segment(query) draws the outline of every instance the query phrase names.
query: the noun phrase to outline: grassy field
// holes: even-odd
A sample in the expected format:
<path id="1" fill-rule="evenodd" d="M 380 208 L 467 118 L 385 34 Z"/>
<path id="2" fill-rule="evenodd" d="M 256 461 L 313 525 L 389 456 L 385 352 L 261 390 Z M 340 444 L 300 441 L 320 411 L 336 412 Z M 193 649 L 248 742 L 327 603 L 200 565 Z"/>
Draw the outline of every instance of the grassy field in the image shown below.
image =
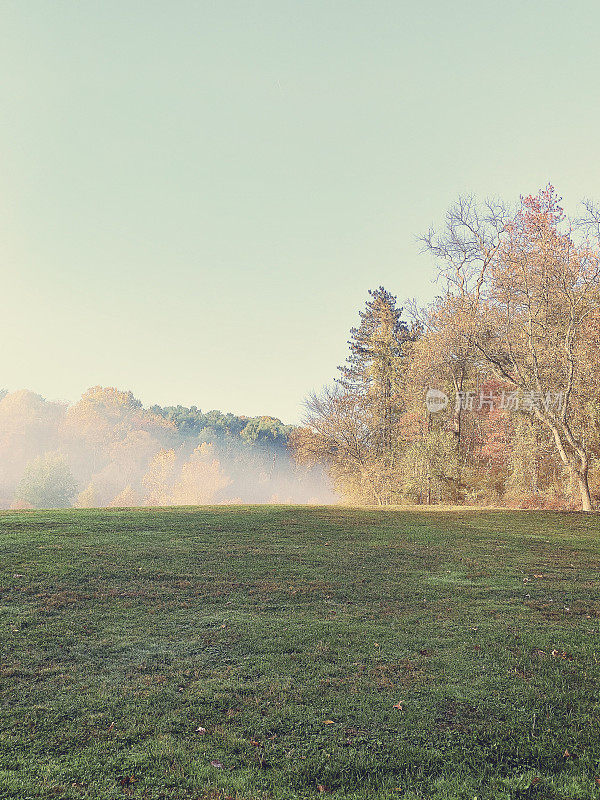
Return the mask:
<path id="1" fill-rule="evenodd" d="M 52 798 L 241 799 L 276 798 L 600 798 L 600 535 L 598 515 L 521 512 L 419 512 L 287 507 L 224 507 L 208 509 L 161 509 L 0 513 L 1 662 L 0 667 L 0 798 Z"/>

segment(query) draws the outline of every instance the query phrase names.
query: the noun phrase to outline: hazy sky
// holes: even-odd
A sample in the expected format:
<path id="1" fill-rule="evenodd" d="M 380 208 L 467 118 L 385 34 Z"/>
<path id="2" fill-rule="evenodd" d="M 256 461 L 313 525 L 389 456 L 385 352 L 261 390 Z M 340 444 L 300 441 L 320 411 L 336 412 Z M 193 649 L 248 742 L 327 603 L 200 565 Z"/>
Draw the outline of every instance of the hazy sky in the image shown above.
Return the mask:
<path id="1" fill-rule="evenodd" d="M 420 254 L 416 239 L 459 193 L 498 194 L 510 200 L 552 181 L 570 206 L 585 195 L 600 198 L 599 130 L 600 8 L 596 2 L 400 2 L 266 2 L 19 1 L 0 2 L 1 318 L 0 388 L 31 388 L 50 398 L 73 400 L 91 384 L 131 388 L 145 403 L 188 404 L 250 414 L 268 413 L 296 422 L 305 393 L 329 381 L 346 354 L 346 339 L 370 288 L 383 284 L 400 298 L 434 296 L 430 258 Z"/>

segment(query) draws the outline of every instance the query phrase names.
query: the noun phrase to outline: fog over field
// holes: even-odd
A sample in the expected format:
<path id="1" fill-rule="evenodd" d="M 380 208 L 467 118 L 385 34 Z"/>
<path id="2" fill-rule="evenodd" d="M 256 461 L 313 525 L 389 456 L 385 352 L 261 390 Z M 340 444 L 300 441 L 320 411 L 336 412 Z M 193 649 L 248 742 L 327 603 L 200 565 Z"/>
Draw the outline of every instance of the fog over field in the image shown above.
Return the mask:
<path id="1" fill-rule="evenodd" d="M 0 508 L 20 508 L 190 505 L 248 503 L 331 503 L 337 500 L 321 467 L 298 466 L 286 444 L 291 428 L 273 417 L 246 418 L 214 411 L 203 413 L 194 407 L 144 408 L 132 393 L 111 388 L 93 387 L 73 405 L 49 401 L 29 390 L 0 393 Z"/>

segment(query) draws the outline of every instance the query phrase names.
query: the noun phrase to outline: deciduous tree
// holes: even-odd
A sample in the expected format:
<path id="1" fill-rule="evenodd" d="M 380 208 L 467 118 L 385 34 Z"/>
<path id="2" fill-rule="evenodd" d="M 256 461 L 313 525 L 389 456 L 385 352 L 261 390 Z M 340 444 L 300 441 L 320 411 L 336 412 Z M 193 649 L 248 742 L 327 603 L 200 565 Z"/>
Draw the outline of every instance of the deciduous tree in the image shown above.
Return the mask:
<path id="1" fill-rule="evenodd" d="M 429 233 L 426 243 L 436 258 L 446 282 L 446 306 L 455 309 L 463 321 L 462 345 L 478 360 L 481 371 L 492 373 L 530 398 L 529 410 L 537 421 L 551 432 L 558 455 L 579 489 L 583 509 L 589 511 L 592 507 L 588 481 L 590 450 L 584 435 L 582 420 L 586 394 L 586 375 L 590 365 L 586 333 L 600 313 L 600 252 L 589 240 L 577 241 L 552 186 L 535 195 L 522 198 L 517 209 L 511 212 L 499 203 L 489 203 L 480 208 L 472 201 L 460 201 L 449 213 L 446 229 L 439 235 Z"/>

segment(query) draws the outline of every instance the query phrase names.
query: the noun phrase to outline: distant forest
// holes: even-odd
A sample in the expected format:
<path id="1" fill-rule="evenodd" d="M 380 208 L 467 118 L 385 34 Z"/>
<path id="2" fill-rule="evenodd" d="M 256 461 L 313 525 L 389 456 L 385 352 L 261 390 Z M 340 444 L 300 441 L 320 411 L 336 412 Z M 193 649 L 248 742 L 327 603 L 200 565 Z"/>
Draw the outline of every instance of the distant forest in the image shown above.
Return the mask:
<path id="1" fill-rule="evenodd" d="M 287 446 L 292 428 L 269 416 L 251 418 L 181 406 L 144 408 L 131 392 L 93 386 L 72 406 L 48 401 L 31 391 L 0 392 L 0 508 L 107 507 L 182 505 L 225 503 L 331 502 L 335 500 L 322 466 L 299 466 Z"/>

